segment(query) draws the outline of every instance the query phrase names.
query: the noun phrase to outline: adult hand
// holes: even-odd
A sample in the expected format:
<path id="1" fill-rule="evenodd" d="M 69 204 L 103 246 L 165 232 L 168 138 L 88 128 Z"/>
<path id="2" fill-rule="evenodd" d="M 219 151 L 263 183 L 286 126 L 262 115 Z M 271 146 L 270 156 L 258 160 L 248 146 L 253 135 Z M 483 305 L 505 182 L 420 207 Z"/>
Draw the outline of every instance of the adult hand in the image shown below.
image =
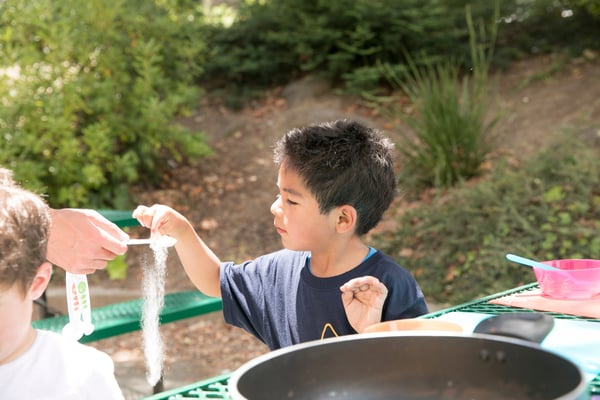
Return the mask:
<path id="1" fill-rule="evenodd" d="M 124 254 L 127 250 L 126 242 L 130 237 L 113 223 L 94 210 L 84 209 L 50 209 L 51 225 L 49 238 L 47 259 L 52 263 L 61 267 L 69 272 L 77 274 L 89 274 L 106 267 L 108 262 L 118 255 Z"/>
<path id="2" fill-rule="evenodd" d="M 376 278 L 371 276 L 358 277 L 349 281 L 340 287 L 342 294 L 342 299 L 348 320 L 354 329 L 359 333 L 363 332 L 367 327 L 375 323 L 381 322 L 383 307 L 388 291 L 385 285 Z"/>

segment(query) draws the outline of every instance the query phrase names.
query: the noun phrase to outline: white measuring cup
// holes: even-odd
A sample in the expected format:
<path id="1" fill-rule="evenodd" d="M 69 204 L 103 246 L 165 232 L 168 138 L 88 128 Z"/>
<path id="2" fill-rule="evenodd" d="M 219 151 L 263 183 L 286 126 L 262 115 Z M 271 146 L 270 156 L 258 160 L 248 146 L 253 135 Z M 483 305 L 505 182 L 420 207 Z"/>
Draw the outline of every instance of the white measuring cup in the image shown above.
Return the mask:
<path id="1" fill-rule="evenodd" d="M 62 329 L 62 334 L 75 340 L 79 340 L 84 335 L 90 335 L 94 330 L 94 326 L 91 317 L 91 305 L 88 282 L 85 274 L 75 274 L 66 272 L 66 291 L 69 321 Z"/>

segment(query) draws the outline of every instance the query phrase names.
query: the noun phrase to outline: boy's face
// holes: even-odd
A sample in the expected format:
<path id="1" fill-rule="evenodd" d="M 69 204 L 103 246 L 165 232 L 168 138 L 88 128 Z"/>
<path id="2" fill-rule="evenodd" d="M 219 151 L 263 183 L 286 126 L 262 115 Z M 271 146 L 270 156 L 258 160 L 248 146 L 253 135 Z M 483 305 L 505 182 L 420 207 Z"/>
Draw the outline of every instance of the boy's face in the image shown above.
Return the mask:
<path id="1" fill-rule="evenodd" d="M 33 307 L 33 301 L 41 296 L 49 283 L 52 271 L 52 265 L 45 261 L 38 269 L 33 281 L 29 287 L 25 292 L 16 284 L 7 287 L 3 286 L 0 287 L 0 365 L 1 365 L 13 360 L 25 352 L 31 345 L 35 336 L 35 332 L 31 324 Z"/>
<path id="2" fill-rule="evenodd" d="M 19 287 L 13 284 L 10 288 L 0 288 L 0 365 L 1 365 L 13 359 L 23 351 L 22 347 L 23 343 L 31 329 L 32 307 L 32 299 L 29 295 L 25 295 Z"/>
<path id="3" fill-rule="evenodd" d="M 278 179 L 279 195 L 270 208 L 274 217 L 274 224 L 280 236 L 284 247 L 290 250 L 316 252 L 322 249 L 327 249 L 328 245 L 334 236 L 336 222 L 332 212 L 325 214 L 320 213 L 319 206 L 315 198 L 306 187 L 298 174 L 283 165 L 279 168 Z"/>

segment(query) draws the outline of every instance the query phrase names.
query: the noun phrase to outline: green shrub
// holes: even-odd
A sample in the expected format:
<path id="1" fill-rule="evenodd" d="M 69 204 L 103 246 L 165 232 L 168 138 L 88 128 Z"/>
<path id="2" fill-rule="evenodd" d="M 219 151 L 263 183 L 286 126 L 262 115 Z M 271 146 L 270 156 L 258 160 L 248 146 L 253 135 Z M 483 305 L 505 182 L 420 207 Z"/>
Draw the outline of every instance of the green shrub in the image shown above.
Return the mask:
<path id="1" fill-rule="evenodd" d="M 234 23 L 230 26 L 214 26 L 210 32 L 210 56 L 202 82 L 240 92 L 251 87 L 266 87 L 283 83 L 306 73 L 320 74 L 338 83 L 347 83 L 357 91 L 372 89 L 383 82 L 383 77 L 370 79 L 379 72 L 376 67 L 377 62 L 399 63 L 403 58 L 402 49 L 429 49 L 432 53 L 451 54 L 467 54 L 468 43 L 457 46 L 457 37 L 466 37 L 466 29 L 455 24 L 459 9 L 461 19 L 463 8 L 449 10 L 442 2 L 424 2 L 417 0 L 391 0 L 380 2 L 365 0 L 319 1 L 288 0 L 258 2 L 244 2 Z M 366 79 L 363 73 L 371 77 Z"/>
<path id="2" fill-rule="evenodd" d="M 561 0 L 557 1 L 537 0 L 516 1 L 503 2 L 504 6 L 501 21 L 502 21 L 501 34 L 498 39 L 498 57 L 505 66 L 512 59 L 533 54 L 566 53 L 572 56 L 578 56 L 586 49 L 600 49 L 600 3 L 595 0 Z"/>
<path id="3" fill-rule="evenodd" d="M 445 59 L 455 59 L 461 67 L 470 67 L 470 52 L 468 28 L 464 18 L 465 5 L 471 5 L 474 21 L 487 20 L 495 13 L 495 3 L 490 1 L 452 0 L 441 1 L 391 0 L 380 1 L 356 0 L 323 1 L 287 0 L 242 1 L 232 24 L 213 25 L 208 29 L 210 55 L 200 82 L 213 88 L 223 88 L 238 95 L 255 95 L 258 90 L 285 83 L 304 74 L 321 74 L 354 94 L 376 94 L 382 91 L 386 82 L 378 64 L 405 65 L 404 50 L 411 54 L 422 52 Z M 502 0 L 499 5 L 500 16 L 494 22 L 501 26 L 493 66 L 507 67 L 512 60 L 525 54 L 566 50 L 578 56 L 584 48 L 598 48 L 600 42 L 596 39 L 600 33 L 597 6 L 591 0 L 564 0 L 552 2 L 545 0 Z"/>
<path id="4" fill-rule="evenodd" d="M 127 186 L 143 179 L 150 182 L 160 176 L 169 159 L 179 161 L 204 155 L 209 151 L 200 133 L 188 131 L 173 123 L 174 117 L 195 106 L 200 93 L 193 83 L 201 71 L 204 42 L 199 26 L 201 15 L 191 6 L 159 6 L 156 2 L 138 1 L 65 1 L 35 0 L 25 2 L 8 0 L 0 3 L 0 133 L 2 139 L 0 163 L 14 170 L 16 179 L 32 189 L 45 191 L 54 206 L 127 207 L 129 202 Z"/>
<path id="5" fill-rule="evenodd" d="M 567 258 L 600 258 L 600 190 L 600 157 L 594 148 L 574 138 L 570 131 L 570 136 L 528 160 L 520 169 L 498 164 L 488 177 L 477 183 L 466 184 L 442 194 L 431 203 L 409 210 L 398 219 L 398 229 L 392 233 L 377 236 L 374 241 L 381 248 L 414 273 L 428 298 L 434 301 L 457 303 L 508 289 L 514 286 L 535 281 L 535 276 L 531 270 L 505 260 L 505 253 L 513 253 L 540 260 Z"/>

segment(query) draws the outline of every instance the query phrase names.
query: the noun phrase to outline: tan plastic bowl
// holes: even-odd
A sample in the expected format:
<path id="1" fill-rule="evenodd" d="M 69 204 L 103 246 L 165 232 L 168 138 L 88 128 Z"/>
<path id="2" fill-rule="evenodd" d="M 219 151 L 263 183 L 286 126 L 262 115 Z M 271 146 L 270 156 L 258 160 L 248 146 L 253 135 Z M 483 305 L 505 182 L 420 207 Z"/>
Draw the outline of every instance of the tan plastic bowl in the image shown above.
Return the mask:
<path id="1" fill-rule="evenodd" d="M 447 321 L 436 320 L 432 319 L 401 319 L 399 320 L 394 320 L 373 324 L 365 329 L 364 333 L 398 331 L 443 331 L 462 332 L 462 327 L 458 324 Z"/>

